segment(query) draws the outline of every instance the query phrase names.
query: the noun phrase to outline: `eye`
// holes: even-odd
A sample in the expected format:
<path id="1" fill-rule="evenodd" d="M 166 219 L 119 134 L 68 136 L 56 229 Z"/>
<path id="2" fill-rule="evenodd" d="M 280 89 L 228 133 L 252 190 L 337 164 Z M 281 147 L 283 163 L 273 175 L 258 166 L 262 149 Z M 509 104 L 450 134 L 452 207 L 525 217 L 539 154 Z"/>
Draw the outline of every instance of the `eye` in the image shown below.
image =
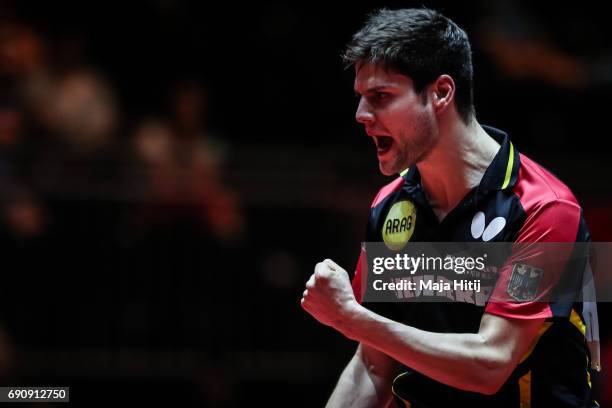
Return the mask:
<path id="1" fill-rule="evenodd" d="M 382 101 L 389 98 L 390 94 L 387 92 L 380 91 L 376 91 L 373 95 L 376 100 Z"/>

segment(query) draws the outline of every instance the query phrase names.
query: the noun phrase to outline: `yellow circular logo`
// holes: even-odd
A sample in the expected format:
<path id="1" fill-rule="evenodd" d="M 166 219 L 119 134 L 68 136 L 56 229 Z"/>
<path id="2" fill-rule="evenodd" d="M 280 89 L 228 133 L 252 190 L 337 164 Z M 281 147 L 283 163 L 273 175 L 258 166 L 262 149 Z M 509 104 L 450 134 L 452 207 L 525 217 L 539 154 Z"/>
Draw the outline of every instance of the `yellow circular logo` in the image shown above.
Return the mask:
<path id="1" fill-rule="evenodd" d="M 416 220 L 416 208 L 412 202 L 405 200 L 396 203 L 392 206 L 387 215 L 382 228 L 382 234 L 384 242 L 389 249 L 397 251 L 403 248 L 410 239 L 413 233 Z"/>

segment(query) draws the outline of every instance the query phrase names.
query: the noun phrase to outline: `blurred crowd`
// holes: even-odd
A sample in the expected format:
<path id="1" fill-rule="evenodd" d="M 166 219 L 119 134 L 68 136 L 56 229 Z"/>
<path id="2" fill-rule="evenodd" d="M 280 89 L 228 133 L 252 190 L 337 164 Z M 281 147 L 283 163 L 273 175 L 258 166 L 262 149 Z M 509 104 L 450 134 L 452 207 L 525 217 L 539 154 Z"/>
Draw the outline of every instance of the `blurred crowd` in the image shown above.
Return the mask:
<path id="1" fill-rule="evenodd" d="M 166 111 L 146 114 L 139 118 L 125 117 L 113 83 L 105 74 L 79 57 L 73 44 L 55 43 L 29 25 L 17 20 L 0 21 L 0 243 L 3 255 L 3 276 L 0 317 L 0 381 L 28 380 L 41 364 L 34 364 L 28 373 L 27 362 L 36 350 L 92 347 L 96 350 L 125 347 L 196 347 L 207 356 L 204 363 L 192 362 L 194 371 L 202 371 L 204 392 L 216 396 L 223 387 L 223 377 L 215 373 L 213 354 L 220 351 L 221 336 L 215 338 L 213 327 L 223 328 L 223 314 L 214 315 L 214 311 L 225 304 L 211 289 L 214 279 L 206 270 L 215 266 L 212 255 L 235 254 L 243 243 L 246 226 L 240 198 L 223 179 L 224 163 L 231 147 L 206 127 L 208 100 L 206 84 L 196 79 L 179 80 L 167 89 Z M 76 364 L 73 357 L 56 363 L 64 367 Z M 95 359 L 95 352 L 86 359 Z"/>
<path id="2" fill-rule="evenodd" d="M 50 214 L 45 207 L 45 194 L 82 195 L 92 197 L 109 196 L 121 199 L 129 197 L 134 201 L 156 201 L 174 205 L 190 212 L 220 240 L 233 240 L 239 238 L 244 223 L 237 196 L 221 181 L 223 160 L 228 148 L 206 128 L 207 93 L 205 85 L 196 81 L 184 81 L 167 90 L 170 108 L 163 116 L 151 116 L 132 121 L 122 117 L 115 90 L 104 74 L 82 63 L 76 65 L 51 56 L 50 50 L 59 44 L 50 44 L 32 28 L 19 22 L 4 22 L 0 28 L 0 76 L 2 83 L 0 106 L 0 183 L 3 200 L 2 212 L 7 228 L 16 235 L 30 237 L 43 234 L 49 223 Z M 58 52 L 54 55 L 66 55 L 70 51 Z"/>

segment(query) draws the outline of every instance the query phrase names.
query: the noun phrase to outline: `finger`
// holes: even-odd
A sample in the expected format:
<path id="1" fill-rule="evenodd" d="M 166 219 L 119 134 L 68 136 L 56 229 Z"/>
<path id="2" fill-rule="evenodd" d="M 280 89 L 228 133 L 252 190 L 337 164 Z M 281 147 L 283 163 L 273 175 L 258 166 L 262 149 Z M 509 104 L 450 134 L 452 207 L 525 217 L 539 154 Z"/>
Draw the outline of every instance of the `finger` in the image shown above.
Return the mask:
<path id="1" fill-rule="evenodd" d="M 306 283 L 306 288 L 308 289 L 312 289 L 314 287 L 315 281 L 315 274 L 312 274 Z"/>
<path id="2" fill-rule="evenodd" d="M 329 277 L 331 272 L 333 272 L 326 263 L 322 262 L 319 262 L 316 267 L 313 275 L 314 279 L 315 282 Z"/>
<path id="3" fill-rule="evenodd" d="M 326 259 L 323 261 L 328 267 L 328 268 L 334 271 L 341 269 L 342 269 L 340 266 L 330 259 Z"/>
<path id="4" fill-rule="evenodd" d="M 325 271 L 329 269 L 329 266 L 324 262 L 320 262 L 316 264 L 314 272 L 316 274 L 321 274 Z"/>

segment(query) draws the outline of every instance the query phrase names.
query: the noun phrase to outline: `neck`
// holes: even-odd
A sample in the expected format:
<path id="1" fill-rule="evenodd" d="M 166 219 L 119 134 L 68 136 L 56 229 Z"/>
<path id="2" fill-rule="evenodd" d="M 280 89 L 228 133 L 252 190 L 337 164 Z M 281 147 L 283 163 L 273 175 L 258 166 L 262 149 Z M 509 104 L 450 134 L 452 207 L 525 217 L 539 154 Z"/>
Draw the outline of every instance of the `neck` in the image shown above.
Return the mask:
<path id="1" fill-rule="evenodd" d="M 443 219 L 474 187 L 478 186 L 486 170 L 501 146 L 486 133 L 474 118 L 468 126 L 461 121 L 454 121 L 453 125 L 445 127 L 441 126 L 439 141 L 429 154 L 417 164 L 425 193 L 439 220 Z"/>

